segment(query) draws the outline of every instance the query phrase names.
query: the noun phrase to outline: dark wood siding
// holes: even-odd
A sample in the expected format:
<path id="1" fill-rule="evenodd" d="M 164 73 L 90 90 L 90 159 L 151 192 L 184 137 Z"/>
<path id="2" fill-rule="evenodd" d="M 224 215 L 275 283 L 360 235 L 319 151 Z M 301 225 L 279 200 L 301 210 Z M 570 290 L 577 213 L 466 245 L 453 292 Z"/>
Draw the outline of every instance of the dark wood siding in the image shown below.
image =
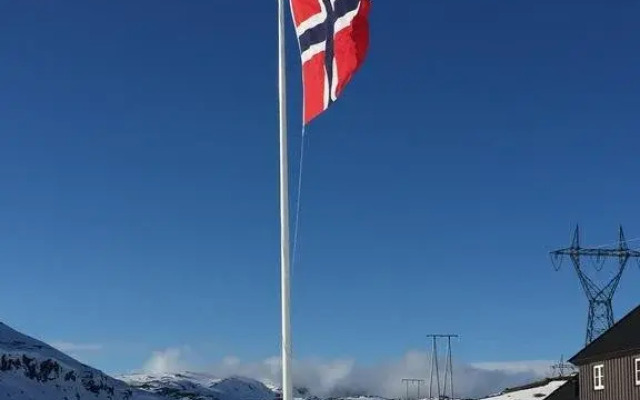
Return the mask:
<path id="1" fill-rule="evenodd" d="M 635 381 L 635 367 L 634 362 L 635 358 L 640 358 L 640 354 L 636 355 L 613 359 L 601 362 L 595 362 L 580 366 L 579 376 L 580 388 L 580 400 L 640 400 L 640 386 L 636 386 Z M 602 390 L 594 390 L 593 377 L 594 375 L 593 366 L 603 363 L 604 384 L 605 388 Z"/>

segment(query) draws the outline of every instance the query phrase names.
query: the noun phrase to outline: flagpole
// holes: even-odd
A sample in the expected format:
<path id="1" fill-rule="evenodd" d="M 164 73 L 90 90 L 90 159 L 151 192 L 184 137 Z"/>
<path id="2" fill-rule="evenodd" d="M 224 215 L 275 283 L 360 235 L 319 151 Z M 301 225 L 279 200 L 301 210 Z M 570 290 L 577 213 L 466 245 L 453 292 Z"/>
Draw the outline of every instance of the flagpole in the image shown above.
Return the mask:
<path id="1" fill-rule="evenodd" d="M 290 310 L 290 273 L 289 230 L 288 163 L 287 150 L 287 110 L 286 85 L 285 38 L 285 0 L 278 0 L 278 34 L 279 56 L 279 128 L 280 150 L 280 213 L 281 235 L 281 294 L 282 376 L 282 388 L 283 400 L 292 400 L 291 357 Z"/>

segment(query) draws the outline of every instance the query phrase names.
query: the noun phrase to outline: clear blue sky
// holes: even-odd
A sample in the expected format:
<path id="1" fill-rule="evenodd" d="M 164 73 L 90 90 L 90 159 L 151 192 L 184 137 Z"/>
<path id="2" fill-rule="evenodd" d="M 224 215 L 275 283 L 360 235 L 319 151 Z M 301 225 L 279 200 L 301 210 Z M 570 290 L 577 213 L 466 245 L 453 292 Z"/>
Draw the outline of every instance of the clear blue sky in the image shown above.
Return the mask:
<path id="1" fill-rule="evenodd" d="M 296 357 L 355 357 L 367 363 L 398 356 L 408 349 L 427 347 L 425 333 L 449 330 L 463 335 L 455 354 L 466 361 L 549 359 L 572 355 L 583 343 L 587 306 L 572 270 L 553 271 L 547 251 L 568 244 L 571 225 L 581 222 L 586 245 L 614 241 L 618 222 L 626 225 L 628 237 L 640 237 L 638 169 L 640 82 L 640 3 L 632 1 L 376 1 L 372 5 L 371 46 L 367 62 L 336 105 L 311 125 L 304 183 L 300 262 L 294 269 L 294 342 Z M 279 348 L 279 268 L 276 17 L 276 1 L 134 1 L 1 2 L 0 7 L 0 213 L 0 320 L 42 339 L 104 344 L 104 350 L 85 357 L 107 371 L 124 371 L 139 367 L 152 350 L 187 344 L 211 360 L 230 354 L 251 360 L 276 355 Z M 299 62 L 290 22 L 288 32 L 293 164 L 299 144 L 300 107 Z M 618 317 L 638 303 L 638 266 L 630 264 L 614 304 Z"/>

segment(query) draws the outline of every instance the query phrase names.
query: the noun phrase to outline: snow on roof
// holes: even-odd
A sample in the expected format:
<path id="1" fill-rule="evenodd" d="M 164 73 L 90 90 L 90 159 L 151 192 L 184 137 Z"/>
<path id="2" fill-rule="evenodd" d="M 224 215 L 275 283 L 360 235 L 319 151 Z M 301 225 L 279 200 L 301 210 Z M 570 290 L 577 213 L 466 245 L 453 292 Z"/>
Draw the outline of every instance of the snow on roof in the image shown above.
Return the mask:
<path id="1" fill-rule="evenodd" d="M 483 399 L 484 400 L 543 400 L 557 390 L 567 382 L 567 380 L 551 380 L 547 384 L 531 388 L 507 392 L 496 396 Z"/>

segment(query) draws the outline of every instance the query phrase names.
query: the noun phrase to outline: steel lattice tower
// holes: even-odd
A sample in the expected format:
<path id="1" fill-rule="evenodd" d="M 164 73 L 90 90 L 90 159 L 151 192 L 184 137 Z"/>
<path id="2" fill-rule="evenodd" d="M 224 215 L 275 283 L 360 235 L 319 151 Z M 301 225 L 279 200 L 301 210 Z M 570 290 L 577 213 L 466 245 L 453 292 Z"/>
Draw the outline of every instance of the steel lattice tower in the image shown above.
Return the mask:
<path id="1" fill-rule="evenodd" d="M 566 376 L 564 371 L 570 371 L 568 372 L 573 373 L 575 371 L 575 367 L 571 364 L 566 363 L 564 362 L 564 358 L 562 355 L 559 362 L 557 364 L 550 366 L 554 373 L 554 376 L 560 377 L 561 378 Z"/>
<path id="2" fill-rule="evenodd" d="M 612 305 L 612 300 L 629 258 L 640 258 L 640 251 L 629 249 L 622 226 L 619 229 L 618 244 L 616 248 L 606 248 L 602 247 L 588 248 L 580 248 L 580 233 L 579 226 L 576 226 L 570 247 L 550 252 L 555 269 L 559 271 L 563 257 L 568 255 L 572 262 L 582 287 L 589 301 L 589 309 L 586 336 L 586 344 L 588 344 L 610 328 L 614 323 L 614 317 Z M 590 259 L 595 262 L 596 269 L 601 270 L 606 259 L 617 258 L 618 264 L 613 277 L 608 281 L 599 284 L 588 276 L 584 267 L 583 259 Z"/>
<path id="3" fill-rule="evenodd" d="M 453 372 L 452 354 L 451 341 L 452 338 L 458 338 L 459 336 L 455 334 L 430 334 L 426 336 L 431 338 L 433 344 L 431 358 L 430 378 L 429 389 L 429 400 L 433 399 L 433 388 L 434 372 L 437 386 L 437 395 L 436 399 L 454 399 Z M 444 338 L 448 341 L 444 380 L 444 389 L 441 386 L 440 372 L 437 339 L 440 338 Z M 448 395 L 446 393 L 448 388 L 450 390 Z M 449 388 L 446 387 L 449 382 Z"/>
<path id="4" fill-rule="evenodd" d="M 417 383 L 417 400 L 420 400 L 420 388 L 421 384 L 425 382 L 424 379 L 403 378 L 401 381 L 406 384 L 406 400 L 411 400 L 410 396 L 409 395 L 409 385 L 415 383 Z"/>

